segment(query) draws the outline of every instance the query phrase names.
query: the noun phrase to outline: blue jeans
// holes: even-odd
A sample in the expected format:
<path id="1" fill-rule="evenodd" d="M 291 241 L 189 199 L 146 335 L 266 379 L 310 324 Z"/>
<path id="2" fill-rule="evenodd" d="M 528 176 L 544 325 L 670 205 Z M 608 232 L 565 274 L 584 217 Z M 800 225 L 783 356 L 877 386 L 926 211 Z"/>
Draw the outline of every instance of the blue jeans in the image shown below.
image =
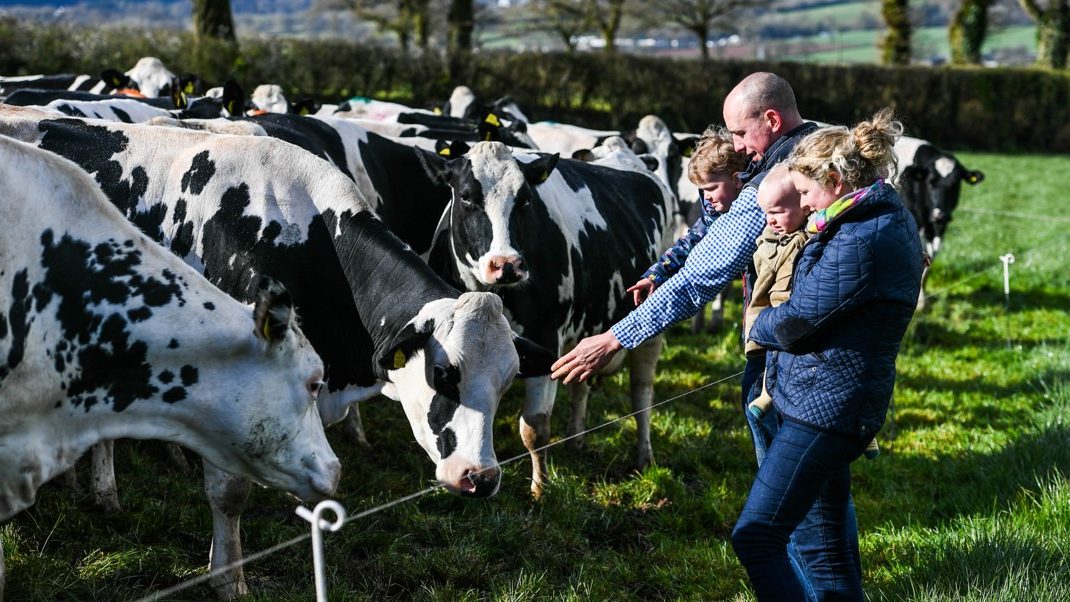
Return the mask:
<path id="1" fill-rule="evenodd" d="M 758 601 L 805 601 L 812 592 L 816 600 L 863 600 L 859 562 L 856 557 L 857 535 L 849 526 L 850 511 L 850 463 L 861 455 L 868 442 L 863 439 L 831 433 L 797 422 L 782 420 L 757 474 L 746 503 L 732 535 L 733 548 L 747 572 Z M 810 591 L 789 558 L 788 546 L 794 532 L 797 553 L 807 569 Z"/>
<path id="2" fill-rule="evenodd" d="M 752 437 L 758 466 L 761 466 L 767 451 L 778 431 L 780 419 L 779 411 L 772 407 L 760 420 L 747 411 L 748 404 L 760 395 L 763 377 L 766 365 L 766 354 L 753 356 L 748 356 L 742 382 L 742 409 Z M 812 584 L 812 571 L 798 551 L 799 545 L 813 547 L 820 536 L 819 516 L 813 512 L 813 516 L 809 515 L 790 537 L 787 546 L 787 554 L 797 579 L 802 585 L 806 600 L 811 601 L 817 600 L 817 595 Z M 853 555 L 859 578 L 861 580 L 861 567 L 856 517 L 853 502 L 849 496 L 846 522 Z"/>

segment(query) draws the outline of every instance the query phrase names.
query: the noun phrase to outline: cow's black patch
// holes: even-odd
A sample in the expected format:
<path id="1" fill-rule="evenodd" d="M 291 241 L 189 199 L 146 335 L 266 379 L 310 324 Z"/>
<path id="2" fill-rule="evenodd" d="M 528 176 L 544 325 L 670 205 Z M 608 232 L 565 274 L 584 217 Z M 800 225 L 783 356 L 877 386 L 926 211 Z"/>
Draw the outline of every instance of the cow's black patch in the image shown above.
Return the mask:
<path id="1" fill-rule="evenodd" d="M 171 383 L 175 377 L 174 373 L 166 369 L 159 374 L 158 379 L 161 383 L 167 384 Z"/>
<path id="2" fill-rule="evenodd" d="M 191 365 L 184 365 L 180 371 L 180 375 L 183 385 L 190 386 L 197 383 L 199 379 L 199 372 L 197 368 Z"/>
<path id="3" fill-rule="evenodd" d="M 367 140 L 358 143 L 362 162 L 373 186 L 380 199 L 376 212 L 391 230 L 418 253 L 424 253 L 429 249 L 438 222 L 451 197 L 450 189 L 435 182 L 424 170 L 417 155 L 419 150 L 393 141 L 373 133 L 368 133 Z M 395 177 L 397 173 L 407 174 L 404 178 Z"/>
<path id="4" fill-rule="evenodd" d="M 87 116 L 84 112 L 79 109 L 78 108 L 68 104 L 60 104 L 55 107 L 61 112 L 72 117 L 77 117 L 86 118 Z"/>
<path id="5" fill-rule="evenodd" d="M 131 322 L 140 322 L 146 320 L 152 316 L 152 311 L 147 307 L 143 306 L 141 307 L 127 311 L 127 316 Z"/>
<path id="6" fill-rule="evenodd" d="M 133 120 L 126 111 L 116 107 L 111 107 L 115 114 L 121 122 L 128 123 L 133 123 Z"/>
<path id="7" fill-rule="evenodd" d="M 109 200 L 132 221 L 139 223 L 138 206 L 148 187 L 148 178 L 144 167 L 136 166 L 130 169 L 130 178 L 125 180 L 123 164 L 112 158 L 127 149 L 130 140 L 123 132 L 111 130 L 104 126 L 90 124 L 82 121 L 69 119 L 45 120 L 38 123 L 38 129 L 44 134 L 39 144 L 40 147 L 72 160 L 94 176 Z M 149 225 L 151 229 L 143 231 L 159 243 L 163 240 L 159 227 L 163 217 L 156 212 L 140 221 Z"/>
<path id="8" fill-rule="evenodd" d="M 167 348 L 172 349 L 177 349 L 179 346 L 177 339 L 172 338 L 167 346 Z"/>
<path id="9" fill-rule="evenodd" d="M 446 428 L 438 435 L 437 448 L 441 458 L 447 458 L 455 451 L 457 444 L 456 435 L 452 429 Z"/>
<path id="10" fill-rule="evenodd" d="M 100 401 L 110 401 L 114 411 L 121 411 L 138 399 L 147 399 L 159 390 L 150 383 L 153 371 L 147 361 L 147 346 L 144 341 L 132 340 L 127 321 L 120 313 L 112 313 L 102 305 L 137 305 L 137 299 L 149 307 L 174 302 L 183 303 L 183 294 L 178 277 L 166 270 L 162 271 L 164 282 L 153 276 L 145 277 L 135 269 L 141 262 L 141 251 L 113 241 L 98 244 L 91 248 L 89 244 L 65 235 L 57 242 L 50 229 L 41 235 L 41 262 L 46 274 L 34 291 L 39 307 L 46 306 L 54 296 L 60 298 L 56 316 L 65 340 L 56 345 L 55 353 L 58 358 L 71 346 L 63 367 L 76 366 L 78 370 L 67 384 L 67 392 L 75 406 L 81 405 L 87 410 Z"/>
<path id="11" fill-rule="evenodd" d="M 0 382 L 21 363 L 25 354 L 27 339 L 33 319 L 30 311 L 32 307 L 32 297 L 30 293 L 27 269 L 15 273 L 11 287 L 12 304 L 8 311 L 8 318 L 12 339 L 5 364 L 0 364 Z M 5 332 L 9 328 L 5 324 Z"/>
<path id="12" fill-rule="evenodd" d="M 186 217 L 187 207 L 187 201 L 181 198 L 176 201 L 172 217 L 172 223 L 178 224 L 184 221 Z M 183 176 L 184 180 L 187 176 Z"/>
<path id="13" fill-rule="evenodd" d="M 214 311 L 215 307 L 215 305 L 211 302 L 204 302 L 203 305 L 204 308 L 210 311 Z"/>
<path id="14" fill-rule="evenodd" d="M 153 206 L 144 211 L 134 211 L 132 215 L 129 215 L 130 221 L 149 237 L 158 242 L 163 240 L 164 236 L 162 226 L 167 209 L 166 205 L 161 203 Z"/>
<path id="15" fill-rule="evenodd" d="M 215 162 L 209 159 L 209 151 L 205 150 L 195 155 L 188 171 L 182 175 L 181 188 L 182 192 L 190 192 L 193 194 L 200 194 L 216 172 Z"/>
<path id="16" fill-rule="evenodd" d="M 444 427 L 452 420 L 457 409 L 460 405 L 458 401 L 449 398 L 441 394 L 436 394 L 433 398 L 429 411 L 428 418 L 428 423 L 433 433 L 438 434 L 443 431 Z"/>
<path id="17" fill-rule="evenodd" d="M 173 387 L 162 393 L 162 400 L 168 403 L 174 403 L 186 399 L 187 393 L 185 389 L 181 387 Z"/>

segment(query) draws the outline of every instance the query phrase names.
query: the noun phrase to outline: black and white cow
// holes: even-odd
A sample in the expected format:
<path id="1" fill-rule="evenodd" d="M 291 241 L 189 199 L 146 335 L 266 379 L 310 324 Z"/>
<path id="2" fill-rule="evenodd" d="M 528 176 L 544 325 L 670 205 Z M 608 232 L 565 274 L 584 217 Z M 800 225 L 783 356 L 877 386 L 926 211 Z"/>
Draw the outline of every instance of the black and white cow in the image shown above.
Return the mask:
<path id="1" fill-rule="evenodd" d="M 339 462 L 327 443 L 315 404 L 323 376 L 323 365 L 296 324 L 288 294 L 280 289 L 262 289 L 255 312 L 225 294 L 184 263 L 139 232 L 109 203 L 94 180 L 74 163 L 24 143 L 0 135 L 0 209 L 7 227 L 0 241 L 0 385 L 0 522 L 33 504 L 38 487 L 71 466 L 91 446 L 102 440 L 122 437 L 169 440 L 190 447 L 214 465 L 312 500 L 333 494 L 339 477 Z M 0 562 L 0 595 L 4 574 Z"/>
<path id="2" fill-rule="evenodd" d="M 443 114 L 453 117 L 461 118 L 476 119 L 487 114 L 492 113 L 513 121 L 521 121 L 528 124 L 530 120 L 511 97 L 506 96 L 492 103 L 484 103 L 478 99 L 474 93 L 468 86 L 461 85 L 455 87 L 447 101 L 438 107 Z"/>
<path id="3" fill-rule="evenodd" d="M 916 220 L 921 238 L 931 259 L 935 258 L 941 248 L 942 240 L 959 200 L 963 182 L 973 185 L 983 181 L 985 174 L 976 170 L 969 170 L 952 154 L 941 150 L 925 140 L 904 136 L 895 143 L 897 160 L 895 183 L 904 203 Z M 918 307 L 925 308 L 924 286 L 919 296 Z"/>
<path id="4" fill-rule="evenodd" d="M 175 82 L 188 82 L 193 76 L 178 77 L 165 66 L 157 57 L 143 57 L 129 70 L 123 74 L 113 69 L 105 70 L 100 77 L 68 74 L 60 75 L 41 75 L 10 77 L 0 77 L 0 95 L 9 95 L 16 90 L 27 88 L 50 90 L 59 90 L 80 91 L 97 94 L 128 94 L 150 98 L 165 97 L 170 95 Z"/>
<path id="5" fill-rule="evenodd" d="M 615 151 L 594 164 L 566 159 L 559 161 L 557 155 L 512 154 L 503 143 L 479 142 L 465 156 L 448 160 L 426 151 L 421 153 L 429 173 L 452 188 L 452 198 L 430 258 L 431 264 L 471 290 L 491 290 L 501 295 L 513 322 L 524 335 L 561 353 L 575 345 L 584 336 L 603 331 L 630 311 L 625 290 L 652 263 L 671 236 L 675 197 L 618 138 Z M 556 383 L 546 378 L 526 380 L 527 397 L 520 423 L 521 436 L 533 460 L 532 492 L 539 496 L 545 475 L 542 454 L 535 451 L 549 440 L 549 419 L 556 393 Z M 658 336 L 629 353 L 633 409 L 649 408 L 653 393 L 653 376 L 662 341 Z M 647 465 L 652 460 L 648 412 L 638 413 L 638 465 Z M 572 387 L 573 411 L 569 434 L 582 432 L 588 388 L 584 385 Z"/>
<path id="6" fill-rule="evenodd" d="M 109 199 L 145 232 L 204 273 L 208 279 L 239 300 L 250 297 L 256 272 L 272 275 L 287 286 L 303 319 L 303 330 L 326 364 L 328 390 L 320 395 L 319 408 L 325 425 L 342 419 L 350 405 L 381 392 L 401 402 L 417 441 L 436 464 L 436 477 L 451 491 L 483 497 L 497 492 L 500 476 L 493 448 L 493 419 L 501 396 L 518 373 L 546 374 L 553 354 L 514 336 L 494 294 L 463 294 L 446 284 L 369 212 L 355 185 L 327 162 L 275 138 L 224 136 L 179 129 L 114 123 L 43 119 L 0 107 L 0 133 L 20 138 L 72 159 L 97 178 Z M 226 480 L 206 465 L 206 482 L 217 524 L 211 566 L 224 566 L 240 555 L 236 523 L 248 485 Z M 246 590 L 239 569 L 215 582 L 223 595 L 232 596 Z"/>

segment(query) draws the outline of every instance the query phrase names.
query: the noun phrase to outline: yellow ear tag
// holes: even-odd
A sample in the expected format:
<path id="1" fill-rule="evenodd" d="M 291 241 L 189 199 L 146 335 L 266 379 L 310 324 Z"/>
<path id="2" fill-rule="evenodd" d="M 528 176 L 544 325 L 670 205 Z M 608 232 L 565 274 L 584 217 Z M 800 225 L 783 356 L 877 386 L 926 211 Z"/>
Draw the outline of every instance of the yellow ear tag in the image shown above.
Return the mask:
<path id="1" fill-rule="evenodd" d="M 970 176 L 969 178 L 969 182 L 972 184 L 977 182 L 978 181 L 977 177 L 973 176 Z"/>
<path id="2" fill-rule="evenodd" d="M 495 114 L 491 113 L 486 116 L 485 122 L 496 127 L 501 127 L 501 122 Z"/>
<path id="3" fill-rule="evenodd" d="M 541 176 L 539 182 L 544 182 L 548 179 L 549 175 L 549 171 L 544 171 Z"/>
<path id="4" fill-rule="evenodd" d="M 404 353 L 400 349 L 395 352 L 393 359 L 393 365 L 394 369 L 399 369 L 404 367 L 406 360 Z"/>
<path id="5" fill-rule="evenodd" d="M 450 156 L 450 149 L 449 147 L 445 147 L 439 151 L 438 154 L 442 156 Z"/>
<path id="6" fill-rule="evenodd" d="M 303 116 L 306 115 L 307 115 L 311 112 L 306 108 L 302 107 L 299 114 Z"/>
<path id="7" fill-rule="evenodd" d="M 262 332 L 266 341 L 271 342 L 270 327 L 269 322 L 266 318 L 262 328 Z"/>
<path id="8" fill-rule="evenodd" d="M 442 115 L 443 113 L 442 109 L 439 107 L 434 107 L 433 112 L 436 115 Z"/>
<path id="9" fill-rule="evenodd" d="M 187 82 L 183 90 L 184 92 L 188 94 L 192 94 L 194 91 L 194 86 L 193 82 Z"/>

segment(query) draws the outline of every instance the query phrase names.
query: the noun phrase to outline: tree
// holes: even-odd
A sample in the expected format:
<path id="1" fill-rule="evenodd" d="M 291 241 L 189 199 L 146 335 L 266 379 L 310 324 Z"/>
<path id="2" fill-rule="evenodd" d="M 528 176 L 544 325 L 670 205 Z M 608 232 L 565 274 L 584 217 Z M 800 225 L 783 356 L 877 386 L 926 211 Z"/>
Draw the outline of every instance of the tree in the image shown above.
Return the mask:
<path id="1" fill-rule="evenodd" d="M 455 56 L 459 54 L 470 52 L 472 48 L 472 37 L 475 24 L 475 18 L 473 0 L 451 0 L 447 16 L 447 51 L 450 56 Z"/>
<path id="2" fill-rule="evenodd" d="M 349 6 L 359 18 L 375 23 L 380 30 L 393 33 L 397 36 L 399 44 L 403 50 L 407 51 L 411 49 L 414 37 L 417 47 L 424 51 L 428 49 L 430 41 L 430 17 L 429 12 L 430 0 L 342 0 L 343 4 Z"/>
<path id="3" fill-rule="evenodd" d="M 1037 24 L 1037 53 L 1036 64 L 1056 69 L 1065 69 L 1070 59 L 1070 4 L 1070 0 L 1048 0 L 1047 6 L 1042 6 L 1035 0 L 1019 0 L 1022 7 Z"/>
<path id="4" fill-rule="evenodd" d="M 586 0 L 537 0 L 530 5 L 536 30 L 550 32 L 558 37 L 564 44 L 568 52 L 574 51 L 576 47 L 576 37 L 588 29 L 588 24 Z"/>
<path id="5" fill-rule="evenodd" d="M 201 77 L 209 80 L 220 81 L 229 74 L 239 53 L 231 8 L 229 0 L 194 0 L 192 13 L 194 36 L 194 62 Z"/>
<path id="6" fill-rule="evenodd" d="M 703 59 L 709 59 L 709 50 L 706 43 L 715 25 L 745 6 L 753 6 L 766 3 L 760 0 L 756 2 L 745 0 L 665 0 L 649 4 L 647 11 L 654 18 L 650 20 L 652 24 L 666 20 L 674 22 L 695 35 L 698 39 Z"/>
<path id="7" fill-rule="evenodd" d="M 604 43 L 604 51 L 609 54 L 616 53 L 616 39 L 624 15 L 626 0 L 586 0 L 586 13 L 590 23 L 601 33 Z"/>
<path id="8" fill-rule="evenodd" d="M 959 10 L 953 15 L 949 25 L 949 40 L 952 64 L 980 64 L 982 47 L 987 34 L 988 22 L 988 8 L 994 0 L 963 0 Z"/>
<path id="9" fill-rule="evenodd" d="M 908 10 L 908 0 L 882 0 L 882 15 L 888 28 L 887 32 L 882 41 L 882 63 L 892 65 L 906 65 L 910 63 L 911 57 L 911 44 L 912 26 L 910 22 Z"/>

